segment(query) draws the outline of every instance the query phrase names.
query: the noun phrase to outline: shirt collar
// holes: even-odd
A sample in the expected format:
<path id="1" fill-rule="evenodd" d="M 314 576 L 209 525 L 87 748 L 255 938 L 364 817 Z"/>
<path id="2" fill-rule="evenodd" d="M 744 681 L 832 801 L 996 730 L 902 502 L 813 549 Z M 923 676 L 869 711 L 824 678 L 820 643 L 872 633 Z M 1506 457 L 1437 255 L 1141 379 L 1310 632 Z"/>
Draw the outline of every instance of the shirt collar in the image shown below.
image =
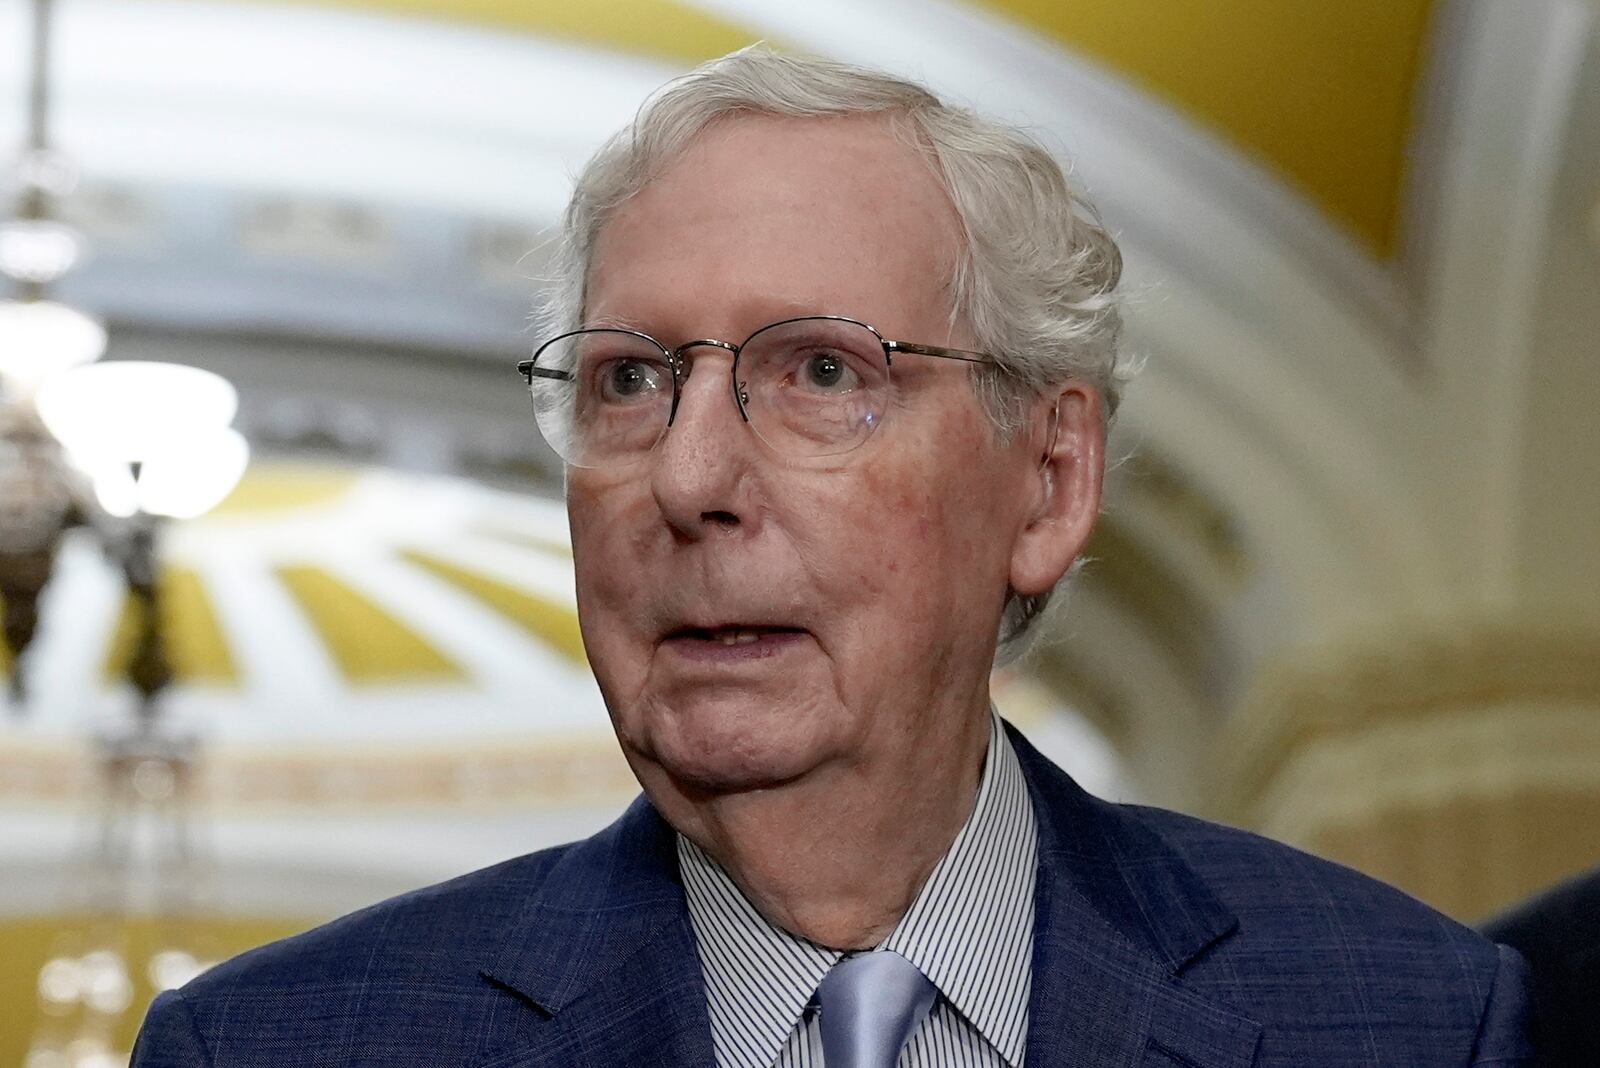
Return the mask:
<path id="1" fill-rule="evenodd" d="M 680 867 L 706 988 L 708 1014 L 718 1063 L 771 1065 L 775 1061 L 820 981 L 842 954 L 786 932 L 763 918 L 716 861 L 681 834 L 677 836 Z"/>
<path id="2" fill-rule="evenodd" d="M 992 715 L 989 746 L 972 813 L 883 947 L 902 954 L 933 981 L 946 1001 L 1014 1068 L 1023 1060 L 1030 988 L 1038 830 L 1020 764 L 996 714 Z M 691 920 L 698 942 L 714 1044 L 721 1062 L 772 1064 L 800 1019 L 819 981 L 843 954 L 794 935 L 767 921 L 747 900 L 728 874 L 697 846 L 679 834 L 678 850 Z"/>

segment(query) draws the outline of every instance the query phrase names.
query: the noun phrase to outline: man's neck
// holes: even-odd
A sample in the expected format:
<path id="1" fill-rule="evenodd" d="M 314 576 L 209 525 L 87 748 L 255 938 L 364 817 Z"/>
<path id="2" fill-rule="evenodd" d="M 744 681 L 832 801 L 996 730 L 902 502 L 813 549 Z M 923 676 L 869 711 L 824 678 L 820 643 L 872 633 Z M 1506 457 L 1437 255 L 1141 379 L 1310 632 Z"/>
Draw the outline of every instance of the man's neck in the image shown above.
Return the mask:
<path id="1" fill-rule="evenodd" d="M 672 824 L 717 861 L 766 919 L 815 943 L 837 949 L 867 949 L 877 945 L 890 935 L 970 815 L 981 777 L 989 734 L 988 713 L 964 726 L 959 759 L 932 767 L 894 769 L 894 789 L 855 773 L 835 773 L 825 769 L 779 788 L 720 795 L 691 803 L 677 790 L 652 791 L 652 797 Z"/>

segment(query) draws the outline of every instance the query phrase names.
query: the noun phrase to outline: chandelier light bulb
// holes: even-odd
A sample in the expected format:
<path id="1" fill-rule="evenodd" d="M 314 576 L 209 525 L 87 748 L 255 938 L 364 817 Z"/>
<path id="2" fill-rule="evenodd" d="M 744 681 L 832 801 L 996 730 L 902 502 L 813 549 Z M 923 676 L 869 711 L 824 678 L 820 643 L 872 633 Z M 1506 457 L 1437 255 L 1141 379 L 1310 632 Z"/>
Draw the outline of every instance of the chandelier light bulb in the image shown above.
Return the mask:
<path id="1" fill-rule="evenodd" d="M 130 464 L 110 460 L 88 461 L 76 456 L 75 460 L 92 481 L 96 498 L 103 511 L 116 518 L 129 518 L 139 513 L 192 520 L 216 507 L 234 490 L 248 466 L 249 446 L 244 436 L 228 426 L 199 432 L 163 452 L 153 453 L 140 461 L 137 476 Z"/>
<path id="2" fill-rule="evenodd" d="M 18 282 L 49 285 L 65 275 L 82 259 L 83 241 L 77 231 L 63 224 L 51 221 L 16 219 L 0 224 L 0 273 Z"/>
<path id="3" fill-rule="evenodd" d="M 192 519 L 212 509 L 230 494 L 248 466 L 249 446 L 244 437 L 229 426 L 237 410 L 237 393 L 229 382 L 211 372 L 185 365 L 127 361 L 81 367 L 56 375 L 40 387 L 33 401 L 40 418 L 79 468 L 91 476 L 100 506 L 112 516 L 128 517 L 138 513 Z"/>
<path id="4" fill-rule="evenodd" d="M 137 480 L 138 508 L 147 514 L 183 519 L 195 518 L 213 509 L 233 491 L 248 467 L 249 449 L 246 439 L 232 427 L 223 427 L 197 434 L 179 448 L 150 457 L 143 462 Z"/>
<path id="5" fill-rule="evenodd" d="M 55 302 L 0 300 L 0 376 L 8 385 L 28 391 L 58 373 L 96 361 L 104 354 L 107 341 L 106 329 L 98 320 L 72 307 Z"/>
<path id="6" fill-rule="evenodd" d="M 53 376 L 39 387 L 34 406 L 48 429 L 85 469 L 96 470 L 108 463 L 121 464 L 141 463 L 191 448 L 194 442 L 229 426 L 237 410 L 237 392 L 227 380 L 211 372 L 184 365 L 136 361 L 118 361 L 78 367 Z"/>
<path id="7" fill-rule="evenodd" d="M 139 493 L 137 483 L 129 465 L 112 461 L 95 462 L 85 457 L 71 455 L 72 461 L 91 481 L 98 504 L 105 513 L 117 519 L 128 519 L 139 512 Z"/>

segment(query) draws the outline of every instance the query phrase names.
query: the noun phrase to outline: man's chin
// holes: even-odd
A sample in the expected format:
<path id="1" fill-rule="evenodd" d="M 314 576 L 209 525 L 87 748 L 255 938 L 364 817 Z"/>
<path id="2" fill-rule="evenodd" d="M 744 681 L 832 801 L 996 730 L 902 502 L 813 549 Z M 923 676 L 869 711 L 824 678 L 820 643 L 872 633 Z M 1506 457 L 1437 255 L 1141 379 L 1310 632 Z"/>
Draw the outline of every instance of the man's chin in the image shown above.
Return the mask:
<path id="1" fill-rule="evenodd" d="M 780 787 L 808 774 L 824 760 L 818 724 L 800 710 L 783 709 L 756 716 L 745 709 L 712 706 L 687 708 L 670 715 L 654 715 L 621 738 L 625 753 L 647 790 L 665 778 L 677 791 L 686 795 L 724 794 Z"/>

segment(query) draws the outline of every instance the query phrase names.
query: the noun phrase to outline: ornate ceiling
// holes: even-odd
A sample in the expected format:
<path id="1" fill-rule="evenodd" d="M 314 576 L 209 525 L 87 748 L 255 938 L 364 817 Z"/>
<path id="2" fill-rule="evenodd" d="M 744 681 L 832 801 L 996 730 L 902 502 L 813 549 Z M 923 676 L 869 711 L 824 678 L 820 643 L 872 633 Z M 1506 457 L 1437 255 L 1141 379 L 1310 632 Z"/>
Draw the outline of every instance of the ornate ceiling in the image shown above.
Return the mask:
<path id="1" fill-rule="evenodd" d="M 1271 0 L 1074 0 L 985 0 L 977 6 L 990 8 L 1113 70 L 1226 138 L 1285 177 L 1373 254 L 1387 259 L 1396 250 L 1405 199 L 1406 163 L 1419 106 L 1417 91 L 1428 56 L 1434 0 L 1347 0 L 1339 3 L 1287 4 Z M 556 0 L 321 0 L 330 5 L 475 23 L 681 61 L 703 60 L 767 35 L 761 18 L 768 3 L 689 3 L 676 0 L 611 0 L 578 4 Z"/>

